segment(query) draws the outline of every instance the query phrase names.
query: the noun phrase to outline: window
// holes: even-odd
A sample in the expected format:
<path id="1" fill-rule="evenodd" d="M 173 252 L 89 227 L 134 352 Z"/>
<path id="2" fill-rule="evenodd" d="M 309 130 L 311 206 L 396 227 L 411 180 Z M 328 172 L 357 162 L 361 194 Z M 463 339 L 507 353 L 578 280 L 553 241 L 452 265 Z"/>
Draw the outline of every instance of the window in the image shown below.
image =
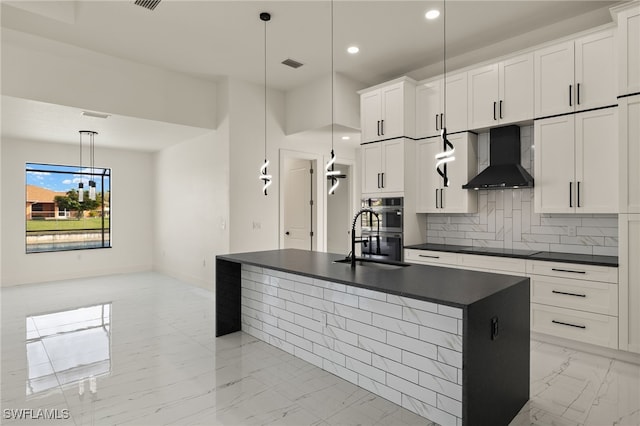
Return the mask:
<path id="1" fill-rule="evenodd" d="M 110 219 L 111 215 L 111 190 L 110 186 L 111 170 L 107 168 L 80 169 L 76 166 L 70 166 L 26 163 L 26 252 L 31 253 L 85 249 L 106 248 L 111 247 Z M 96 200 L 89 199 L 89 181 L 96 182 Z M 84 183 L 83 202 L 79 202 L 78 183 Z"/>

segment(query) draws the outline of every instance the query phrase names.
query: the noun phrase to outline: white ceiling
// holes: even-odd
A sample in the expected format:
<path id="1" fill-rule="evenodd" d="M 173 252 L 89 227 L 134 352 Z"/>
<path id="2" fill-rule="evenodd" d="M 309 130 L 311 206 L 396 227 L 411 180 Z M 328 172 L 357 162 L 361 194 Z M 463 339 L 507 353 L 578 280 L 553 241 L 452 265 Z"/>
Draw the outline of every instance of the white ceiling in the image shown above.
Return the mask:
<path id="1" fill-rule="evenodd" d="M 111 55 L 212 80 L 227 75 L 253 82 L 263 83 L 264 24 L 259 18 L 259 12 L 269 11 L 273 18 L 267 25 L 268 84 L 277 89 L 290 90 L 328 74 L 331 69 L 331 33 L 330 2 L 309 0 L 287 1 L 209 1 L 163 0 L 154 12 L 132 4 L 134 0 L 120 1 L 2 1 L 2 26 L 8 28 L 45 37 Z M 443 1 L 352 1 L 334 0 L 334 70 L 366 84 L 376 84 L 441 61 L 443 52 L 443 20 L 427 21 L 423 12 L 434 7 L 442 10 Z M 446 0 L 447 58 L 478 52 L 483 47 L 517 39 L 517 48 L 521 49 L 558 37 L 558 26 L 552 31 L 535 30 L 585 14 L 584 25 L 610 21 L 607 8 L 619 2 L 587 0 L 525 1 Z M 45 106 L 3 99 L 2 128 L 17 134 L 34 120 L 19 115 L 34 113 Z M 295 70 L 280 64 L 286 58 L 293 58 L 305 65 Z M 359 45 L 361 52 L 350 56 L 345 49 L 350 44 Z M 135 149 L 151 149 L 131 141 L 126 144 Z M 566 28 L 569 33 L 583 28 L 575 24 Z M 113 132 L 121 135 L 132 126 Z M 161 127 L 157 134 L 172 134 Z M 6 122 L 12 116 L 17 122 Z M 162 149 L 157 141 L 154 149 Z"/>

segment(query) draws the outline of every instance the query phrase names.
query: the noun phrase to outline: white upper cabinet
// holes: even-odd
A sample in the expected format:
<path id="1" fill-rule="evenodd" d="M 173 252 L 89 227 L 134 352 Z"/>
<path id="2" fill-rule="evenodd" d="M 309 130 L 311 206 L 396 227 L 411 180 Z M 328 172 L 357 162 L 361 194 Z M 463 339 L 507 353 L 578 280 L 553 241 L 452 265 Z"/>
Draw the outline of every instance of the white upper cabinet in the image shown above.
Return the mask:
<path id="1" fill-rule="evenodd" d="M 617 108 L 613 107 L 535 121 L 534 128 L 535 157 L 534 161 L 535 173 L 534 201 L 536 213 L 618 213 L 618 131 Z"/>
<path id="2" fill-rule="evenodd" d="M 407 136 L 413 137 L 415 129 L 415 86 L 414 81 L 408 78 L 401 78 L 387 84 L 363 90 L 359 92 L 361 96 L 361 121 L 362 143 L 371 142 Z"/>
<path id="3" fill-rule="evenodd" d="M 535 101 L 535 117 L 544 117 L 616 104 L 616 79 L 614 55 L 614 36 L 612 30 L 607 30 L 585 36 L 577 39 L 537 50 L 534 55 Z"/>
<path id="4" fill-rule="evenodd" d="M 636 95 L 619 99 L 619 120 L 620 140 L 619 163 L 619 177 L 620 189 L 619 193 L 620 213 L 640 213 L 640 95 Z"/>
<path id="5" fill-rule="evenodd" d="M 395 193 L 404 192 L 404 146 L 405 140 L 402 138 L 382 142 L 365 144 L 361 146 L 362 160 L 362 177 L 363 181 L 362 190 L 362 194 Z"/>
<path id="6" fill-rule="evenodd" d="M 529 53 L 494 64 L 478 68 L 468 72 L 468 117 L 470 129 L 479 129 L 498 125 L 533 120 L 534 91 L 533 64 L 533 53 Z"/>
<path id="7" fill-rule="evenodd" d="M 635 3 L 622 5 L 620 10 L 616 15 L 618 27 L 616 35 L 618 52 L 618 94 L 623 95 L 636 93 L 640 93 L 640 1 Z"/>
<path id="8" fill-rule="evenodd" d="M 455 160 L 447 164 L 447 174 L 450 180 L 449 187 L 443 187 L 443 180 L 437 172 L 435 166 L 436 162 L 435 155 L 443 150 L 443 143 L 440 137 L 430 138 L 416 142 L 416 178 L 417 200 L 416 213 L 472 213 L 477 212 L 477 191 L 462 189 L 462 186 L 477 174 L 477 136 L 472 133 L 465 132 L 451 135 L 448 138 L 455 148 Z"/>
<path id="9" fill-rule="evenodd" d="M 445 124 L 449 133 L 468 130 L 467 119 L 467 72 L 447 76 L 446 97 L 446 106 L 445 102 L 444 79 L 440 78 L 419 82 L 416 88 L 416 137 L 421 138 L 439 135 Z"/>

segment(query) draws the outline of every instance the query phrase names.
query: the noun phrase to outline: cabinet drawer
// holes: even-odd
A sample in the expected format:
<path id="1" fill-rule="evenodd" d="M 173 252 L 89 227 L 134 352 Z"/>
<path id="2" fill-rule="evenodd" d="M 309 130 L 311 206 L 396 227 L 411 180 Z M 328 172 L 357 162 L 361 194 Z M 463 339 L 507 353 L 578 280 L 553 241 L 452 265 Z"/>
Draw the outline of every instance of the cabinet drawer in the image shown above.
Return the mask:
<path id="1" fill-rule="evenodd" d="M 527 261 L 526 264 L 528 274 L 542 275 L 569 278 L 592 281 L 600 281 L 618 284 L 618 268 L 612 267 L 557 262 L 537 261 Z"/>
<path id="2" fill-rule="evenodd" d="M 596 345 L 617 349 L 618 347 L 618 318 L 610 316 L 585 312 L 569 309 L 536 304 L 537 303 L 531 303 L 531 330 L 535 332 L 543 333 Z"/>
<path id="3" fill-rule="evenodd" d="M 405 249 L 405 261 L 410 262 L 432 265 L 455 266 L 458 264 L 458 253 L 434 251 L 411 249 Z"/>
<path id="4" fill-rule="evenodd" d="M 526 261 L 523 259 L 502 257 L 462 254 L 460 257 L 460 265 L 472 269 L 479 269 L 491 272 L 503 272 L 512 273 L 518 275 L 525 275 L 526 269 Z"/>
<path id="5" fill-rule="evenodd" d="M 614 284 L 553 277 L 532 275 L 531 278 L 531 301 L 536 303 L 574 309 L 589 312 L 614 316 L 618 316 L 618 286 Z"/>

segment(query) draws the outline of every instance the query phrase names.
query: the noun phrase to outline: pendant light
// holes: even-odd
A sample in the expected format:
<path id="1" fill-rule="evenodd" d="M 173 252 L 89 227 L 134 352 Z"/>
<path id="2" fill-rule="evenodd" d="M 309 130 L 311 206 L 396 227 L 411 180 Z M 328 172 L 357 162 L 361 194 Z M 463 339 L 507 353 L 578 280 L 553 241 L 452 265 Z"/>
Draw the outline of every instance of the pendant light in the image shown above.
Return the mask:
<path id="1" fill-rule="evenodd" d="M 82 162 L 83 158 L 82 147 L 82 139 L 83 131 L 79 131 L 80 139 L 79 156 L 80 176 L 80 181 L 78 185 L 78 200 L 81 204 L 84 200 L 84 196 L 83 169 Z"/>
<path id="2" fill-rule="evenodd" d="M 88 182 L 89 188 L 89 200 L 96 200 L 96 183 L 93 179 L 95 155 L 95 137 L 98 133 L 94 131 L 82 130 L 79 131 L 80 137 L 80 163 L 81 175 L 80 182 L 78 186 L 79 191 L 78 198 L 79 203 L 84 201 L 84 184 L 83 182 L 84 178 L 82 164 L 83 135 L 89 136 L 89 163 L 90 177 Z"/>
<path id="3" fill-rule="evenodd" d="M 325 168 L 326 172 L 326 176 L 331 182 L 331 186 L 328 192 L 329 195 L 333 195 L 338 187 L 339 185 L 339 178 L 341 174 L 340 170 L 335 170 L 335 163 L 337 158 L 334 151 L 334 125 L 335 121 L 334 110 L 334 32 L 333 25 L 334 21 L 333 4 L 333 0 L 331 0 L 330 6 L 331 10 L 331 56 L 331 157 Z"/>
<path id="4" fill-rule="evenodd" d="M 267 28 L 267 22 L 270 21 L 271 17 L 270 13 L 262 12 L 259 16 L 264 23 L 264 162 L 260 169 L 260 173 L 259 180 L 263 181 L 263 185 L 262 190 L 265 196 L 268 195 L 267 190 L 272 183 L 272 175 L 268 174 L 267 168 L 269 164 L 267 157 Z"/>
<path id="5" fill-rule="evenodd" d="M 446 72 L 447 74 L 446 63 L 446 20 L 447 16 L 446 9 L 446 0 L 443 0 L 443 71 L 444 69 L 443 86 L 444 112 L 444 122 L 442 125 L 441 135 L 443 146 L 443 151 L 435 155 L 436 163 L 435 167 L 438 173 L 443 179 L 443 183 L 444 187 L 448 187 L 450 182 L 447 172 L 447 164 L 455 160 L 454 153 L 455 153 L 455 149 L 452 143 L 448 140 L 446 127 L 447 109 L 447 96 L 446 92 L 447 88 Z"/>

